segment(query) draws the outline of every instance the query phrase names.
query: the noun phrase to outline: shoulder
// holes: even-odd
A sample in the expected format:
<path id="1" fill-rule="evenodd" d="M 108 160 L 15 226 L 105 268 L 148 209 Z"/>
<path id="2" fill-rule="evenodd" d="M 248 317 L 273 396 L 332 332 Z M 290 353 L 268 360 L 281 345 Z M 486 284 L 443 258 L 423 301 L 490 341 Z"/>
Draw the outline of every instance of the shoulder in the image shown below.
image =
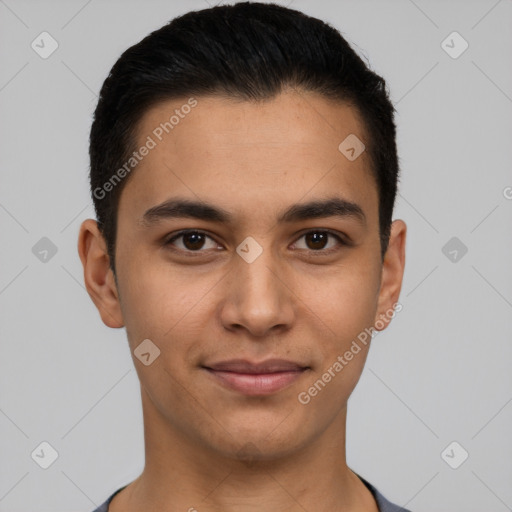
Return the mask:
<path id="1" fill-rule="evenodd" d="M 117 494 L 127 486 L 123 486 L 117 490 L 111 495 L 110 495 L 106 501 L 93 511 L 91 512 L 108 512 L 108 508 L 110 503 L 116 494 Z"/>
<path id="2" fill-rule="evenodd" d="M 362 477 L 359 474 L 358 476 L 363 482 L 370 491 L 374 497 L 376 501 L 379 508 L 379 512 L 412 512 L 409 510 L 401 507 L 388 501 L 378 490 L 378 489 Z M 108 512 L 108 507 L 110 503 L 116 494 L 120 492 L 125 486 L 116 491 L 102 504 L 92 512 Z"/>
<path id="3" fill-rule="evenodd" d="M 380 512 L 412 512 L 409 510 L 401 507 L 388 501 L 378 490 L 378 489 L 362 477 L 359 474 L 358 476 L 363 482 L 370 491 L 374 497 L 377 503 Z"/>

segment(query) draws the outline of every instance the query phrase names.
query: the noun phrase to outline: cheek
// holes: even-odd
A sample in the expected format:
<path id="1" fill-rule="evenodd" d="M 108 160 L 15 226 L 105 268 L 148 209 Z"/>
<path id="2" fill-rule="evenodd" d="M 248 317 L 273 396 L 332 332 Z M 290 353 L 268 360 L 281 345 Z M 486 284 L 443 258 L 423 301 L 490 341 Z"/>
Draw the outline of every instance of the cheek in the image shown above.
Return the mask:
<path id="1" fill-rule="evenodd" d="M 182 321 L 185 316 L 197 306 L 208 291 L 207 284 L 187 277 L 185 273 L 171 271 L 171 266 L 153 265 L 149 263 L 138 265 L 134 262 L 129 268 L 125 268 L 121 277 L 122 287 L 120 291 L 125 323 L 131 326 L 132 331 L 137 330 L 140 335 L 147 337 L 161 338 L 172 331 L 175 325 Z"/>
<path id="2" fill-rule="evenodd" d="M 158 365 L 162 372 L 164 367 L 178 379 L 186 373 L 187 363 L 196 364 L 197 354 L 205 337 L 205 332 L 209 332 L 207 323 L 213 318 L 211 299 L 212 288 L 219 279 L 211 274 L 193 277 L 190 272 L 171 270 L 170 266 L 148 265 L 142 267 L 134 266 L 125 272 L 120 280 L 124 284 L 120 290 L 122 307 L 128 340 L 132 353 L 143 340 L 148 339 L 155 343 L 160 350 Z M 138 361 L 134 361 L 137 367 L 141 365 Z"/>
<path id="3" fill-rule="evenodd" d="M 362 373 L 371 343 L 371 333 L 369 329 L 372 325 L 377 304 L 376 295 L 379 288 L 373 276 L 352 274 L 339 277 L 333 283 L 325 283 L 322 292 L 318 291 L 308 297 L 308 308 L 317 314 L 309 317 L 321 319 L 315 321 L 322 333 L 318 338 L 317 350 L 321 354 L 318 365 L 305 387 L 300 390 L 302 394 L 298 399 L 301 404 L 307 403 L 306 410 L 315 411 L 312 415 L 316 420 L 327 424 L 344 408 Z M 314 429 L 314 423 L 309 426 Z"/>
<path id="4" fill-rule="evenodd" d="M 336 268 L 332 268 L 327 272 L 311 274 L 303 274 L 300 279 L 300 289 L 298 293 L 305 306 L 305 313 L 316 322 L 330 341 L 326 345 L 329 352 L 342 350 L 366 328 L 372 327 L 377 307 L 379 283 L 378 276 L 378 269 L 370 265 L 354 265 L 348 264 Z"/>

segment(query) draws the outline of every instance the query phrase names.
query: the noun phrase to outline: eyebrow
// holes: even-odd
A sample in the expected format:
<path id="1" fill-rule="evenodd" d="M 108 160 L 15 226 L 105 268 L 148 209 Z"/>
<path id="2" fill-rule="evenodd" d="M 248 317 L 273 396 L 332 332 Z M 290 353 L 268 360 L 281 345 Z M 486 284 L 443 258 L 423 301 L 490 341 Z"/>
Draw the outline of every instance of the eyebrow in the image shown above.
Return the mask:
<path id="1" fill-rule="evenodd" d="M 140 221 L 143 226 L 150 227 L 163 220 L 175 218 L 189 218 L 226 224 L 233 224 L 234 216 L 225 209 L 203 201 L 194 201 L 183 198 L 171 198 L 156 206 L 152 207 L 145 212 Z M 279 215 L 277 223 L 291 223 L 311 219 L 332 217 L 353 218 L 361 224 L 366 226 L 366 217 L 360 205 L 342 198 L 336 197 L 323 200 L 316 200 L 305 203 L 298 203 L 291 206 Z"/>

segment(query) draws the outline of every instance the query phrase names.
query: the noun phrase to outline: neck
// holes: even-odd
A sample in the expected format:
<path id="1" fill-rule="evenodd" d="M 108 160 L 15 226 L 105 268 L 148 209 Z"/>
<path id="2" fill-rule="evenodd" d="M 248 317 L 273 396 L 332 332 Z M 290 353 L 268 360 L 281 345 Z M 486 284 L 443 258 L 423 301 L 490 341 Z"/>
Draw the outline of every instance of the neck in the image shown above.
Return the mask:
<path id="1" fill-rule="evenodd" d="M 253 443 L 247 443 L 241 450 L 231 454 L 217 451 L 195 438 L 191 438 L 189 433 L 178 428 L 160 414 L 143 389 L 142 400 L 144 419 L 146 460 L 144 470 L 140 476 L 112 500 L 109 512 L 144 510 L 148 512 L 195 511 L 251 512 L 255 510 L 297 512 L 306 510 L 358 512 L 362 511 L 379 512 L 370 492 L 357 476 L 346 465 L 345 448 L 346 407 L 342 409 L 323 434 L 304 447 L 278 457 L 260 452 Z"/>

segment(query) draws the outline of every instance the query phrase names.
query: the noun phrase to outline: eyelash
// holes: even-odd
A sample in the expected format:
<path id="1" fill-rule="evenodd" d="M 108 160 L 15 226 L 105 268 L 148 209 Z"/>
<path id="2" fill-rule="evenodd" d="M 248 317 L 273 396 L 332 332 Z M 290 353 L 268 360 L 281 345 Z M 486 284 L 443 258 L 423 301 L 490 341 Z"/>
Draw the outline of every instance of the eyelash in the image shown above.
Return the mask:
<path id="1" fill-rule="evenodd" d="M 197 229 L 190 229 L 186 230 L 183 230 L 175 234 L 170 238 L 169 238 L 162 244 L 174 251 L 184 253 L 191 257 L 198 256 L 202 253 L 208 251 L 200 249 L 195 251 L 183 249 L 179 249 L 172 247 L 172 243 L 181 237 L 193 233 L 204 235 L 212 240 L 216 242 L 208 233 Z M 326 229 L 314 229 L 303 233 L 299 237 L 297 241 L 309 234 L 316 233 L 328 234 L 335 238 L 341 246 L 350 246 L 351 244 L 345 240 L 336 232 Z M 320 249 L 316 250 L 310 249 L 298 249 L 301 250 L 305 250 L 315 255 L 329 255 L 339 250 L 341 247 L 334 247 L 329 249 Z"/>

